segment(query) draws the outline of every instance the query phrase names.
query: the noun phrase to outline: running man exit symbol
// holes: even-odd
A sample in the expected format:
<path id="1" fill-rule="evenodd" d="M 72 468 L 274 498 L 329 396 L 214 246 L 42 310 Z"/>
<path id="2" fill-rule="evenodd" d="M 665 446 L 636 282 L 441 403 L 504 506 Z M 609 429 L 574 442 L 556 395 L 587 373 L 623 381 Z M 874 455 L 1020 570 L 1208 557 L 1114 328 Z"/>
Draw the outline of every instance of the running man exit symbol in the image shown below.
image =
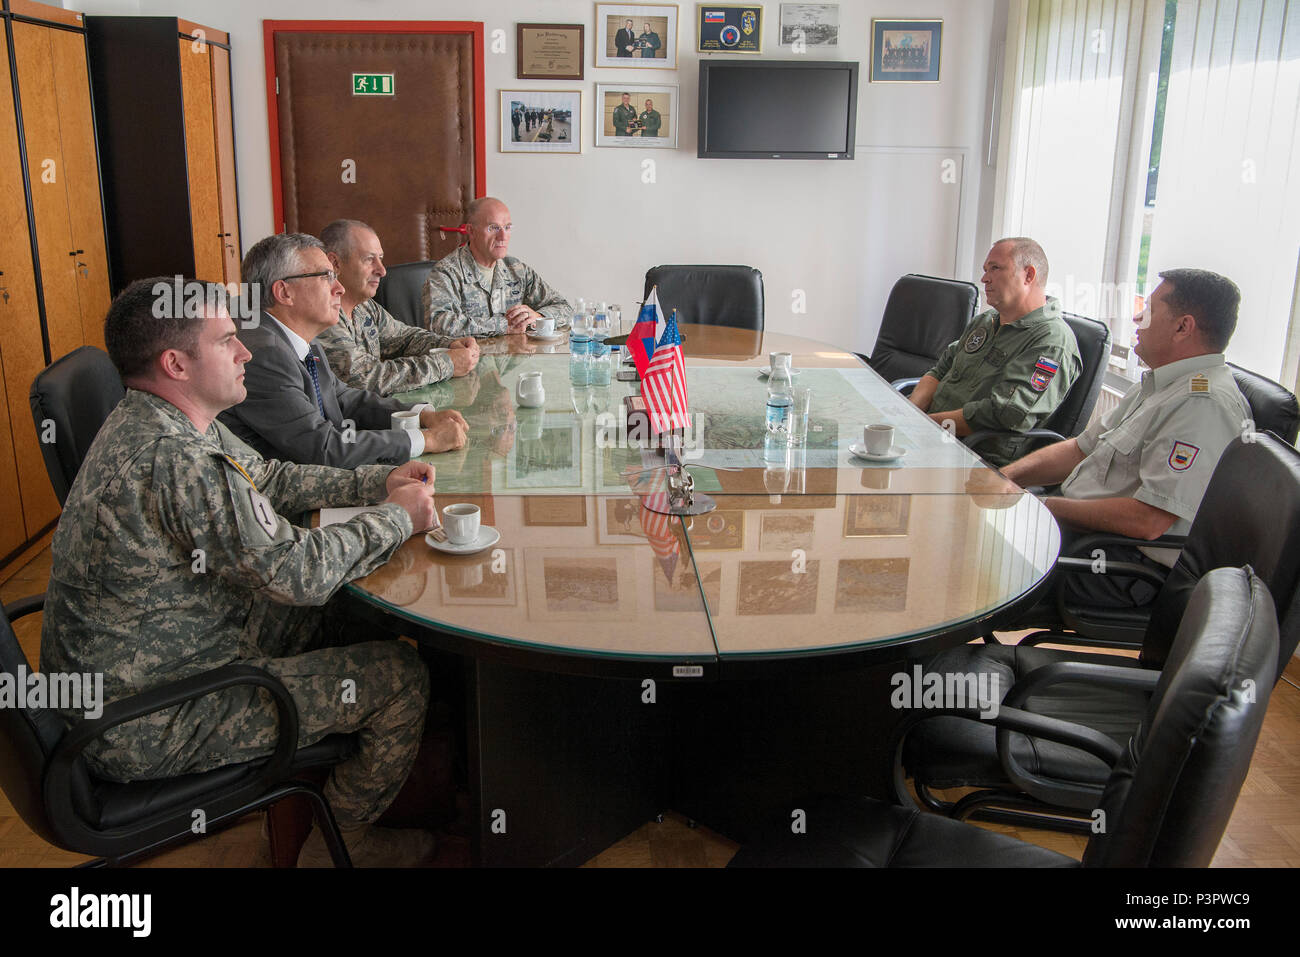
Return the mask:
<path id="1" fill-rule="evenodd" d="M 391 96 L 395 94 L 394 74 L 358 74 L 352 73 L 353 95 L 366 95 Z"/>

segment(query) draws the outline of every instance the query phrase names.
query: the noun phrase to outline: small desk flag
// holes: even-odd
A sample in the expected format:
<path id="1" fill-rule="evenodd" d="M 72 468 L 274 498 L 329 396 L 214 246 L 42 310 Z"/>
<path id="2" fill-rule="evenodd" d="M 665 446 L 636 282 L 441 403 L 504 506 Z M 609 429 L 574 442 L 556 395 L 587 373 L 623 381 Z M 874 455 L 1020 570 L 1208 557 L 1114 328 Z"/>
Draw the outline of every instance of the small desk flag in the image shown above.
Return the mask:
<path id="1" fill-rule="evenodd" d="M 657 287 L 653 287 L 641 309 L 636 322 L 627 338 L 627 348 L 633 358 L 637 371 L 638 377 L 644 379 L 647 367 L 654 352 L 656 338 L 664 331 L 665 323 L 657 298 Z"/>
<path id="2" fill-rule="evenodd" d="M 656 434 L 689 426 L 687 383 L 679 332 L 674 311 L 667 321 L 663 335 L 655 347 L 650 361 L 642 377 L 642 396 L 650 419 L 651 431 Z"/>

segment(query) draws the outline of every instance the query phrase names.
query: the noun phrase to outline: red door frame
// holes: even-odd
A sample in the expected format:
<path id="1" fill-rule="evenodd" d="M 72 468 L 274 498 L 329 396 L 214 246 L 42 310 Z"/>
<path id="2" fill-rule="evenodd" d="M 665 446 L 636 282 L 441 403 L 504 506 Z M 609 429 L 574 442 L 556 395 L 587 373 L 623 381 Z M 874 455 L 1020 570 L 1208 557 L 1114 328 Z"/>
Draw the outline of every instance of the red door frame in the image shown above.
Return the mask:
<path id="1" fill-rule="evenodd" d="M 474 173 L 476 198 L 486 195 L 484 28 L 483 22 L 456 21 L 347 21 L 263 20 L 271 172 L 275 223 L 280 225 L 280 232 L 285 228 L 281 173 L 274 44 L 275 34 L 279 32 L 345 33 L 472 34 L 474 38 L 473 49 L 473 76 L 475 108 L 474 133 Z"/>

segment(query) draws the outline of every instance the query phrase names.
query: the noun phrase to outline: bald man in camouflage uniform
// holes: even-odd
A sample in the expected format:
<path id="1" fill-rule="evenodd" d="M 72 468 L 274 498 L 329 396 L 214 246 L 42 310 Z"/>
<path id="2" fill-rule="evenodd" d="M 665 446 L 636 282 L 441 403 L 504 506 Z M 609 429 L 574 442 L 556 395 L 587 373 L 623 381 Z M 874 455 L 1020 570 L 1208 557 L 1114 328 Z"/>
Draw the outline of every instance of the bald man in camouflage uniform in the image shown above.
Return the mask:
<path id="1" fill-rule="evenodd" d="M 491 336 L 525 332 L 542 316 L 556 319 L 558 325 L 570 319 L 574 310 L 566 299 L 523 262 L 507 255 L 512 227 L 508 208 L 498 199 L 486 197 L 474 200 L 467 209 L 468 242 L 435 264 L 426 280 L 422 299 L 425 328 L 446 337 Z"/>
<path id="2" fill-rule="evenodd" d="M 385 273 L 382 244 L 373 229 L 358 220 L 338 220 L 325 226 L 320 235 L 328 258 L 344 288 L 338 322 L 316 336 L 333 371 L 345 385 L 389 396 L 464 375 L 473 370 L 479 358 L 479 346 L 471 336 L 455 339 L 426 331 L 397 320 L 373 298 Z"/>
<path id="3" fill-rule="evenodd" d="M 1047 259 L 1038 243 L 1020 236 L 996 242 L 986 258 L 982 280 L 990 309 L 974 318 L 960 339 L 949 345 L 911 393 L 911 401 L 961 438 L 979 430 L 1022 432 L 1038 426 L 1059 407 L 1082 369 L 1076 338 L 1060 314 L 1059 302 L 1046 298 Z M 1026 440 L 1012 437 L 984 442 L 977 450 L 988 461 L 1001 467 L 1022 453 Z"/>
<path id="4" fill-rule="evenodd" d="M 428 674 L 413 648 L 392 640 L 322 648 L 322 607 L 344 583 L 379 568 L 410 535 L 433 524 L 432 467 L 422 463 L 342 469 L 266 461 L 214 419 L 217 412 L 243 396 L 242 366 L 249 357 L 222 305 L 207 308 L 205 318 L 154 318 L 158 290 L 172 280 L 134 282 L 113 304 L 106 322 L 106 343 L 129 390 L 99 432 L 72 486 L 52 545 L 53 561 L 42 630 L 41 667 L 44 672 L 103 672 L 106 701 L 116 700 L 237 662 L 262 668 L 282 680 L 298 707 L 301 747 L 332 733 L 360 731 L 357 754 L 335 767 L 324 790 L 358 864 L 411 864 L 432 853 L 432 834 L 388 831 L 368 827 L 394 799 L 412 766 L 420 741 L 428 695 Z M 269 695 L 249 685 L 239 685 L 115 727 L 87 748 L 85 757 L 96 775 L 119 781 L 169 777 L 268 756 L 278 740 L 278 717 Z M 384 503 L 348 522 L 308 531 L 281 516 L 324 506 L 376 503 Z M 325 862 L 324 843 L 314 831 L 303 857 Z"/>

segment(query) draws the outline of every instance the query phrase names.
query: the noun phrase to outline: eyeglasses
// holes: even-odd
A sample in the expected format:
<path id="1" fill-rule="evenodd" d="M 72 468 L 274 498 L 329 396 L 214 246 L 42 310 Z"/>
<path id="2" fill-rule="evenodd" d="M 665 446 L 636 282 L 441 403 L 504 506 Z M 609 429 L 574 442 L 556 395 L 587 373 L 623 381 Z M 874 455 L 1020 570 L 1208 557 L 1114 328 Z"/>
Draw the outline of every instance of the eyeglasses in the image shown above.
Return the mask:
<path id="1" fill-rule="evenodd" d="M 296 279 L 321 277 L 326 279 L 331 286 L 337 279 L 337 275 L 335 271 L 331 270 L 320 271 L 303 274 L 298 274 L 282 277 L 281 280 L 286 281 Z"/>
<path id="2" fill-rule="evenodd" d="M 510 233 L 513 228 L 513 224 L 500 225 L 492 222 L 485 227 L 488 232 L 494 235 L 498 235 L 502 233 Z"/>

